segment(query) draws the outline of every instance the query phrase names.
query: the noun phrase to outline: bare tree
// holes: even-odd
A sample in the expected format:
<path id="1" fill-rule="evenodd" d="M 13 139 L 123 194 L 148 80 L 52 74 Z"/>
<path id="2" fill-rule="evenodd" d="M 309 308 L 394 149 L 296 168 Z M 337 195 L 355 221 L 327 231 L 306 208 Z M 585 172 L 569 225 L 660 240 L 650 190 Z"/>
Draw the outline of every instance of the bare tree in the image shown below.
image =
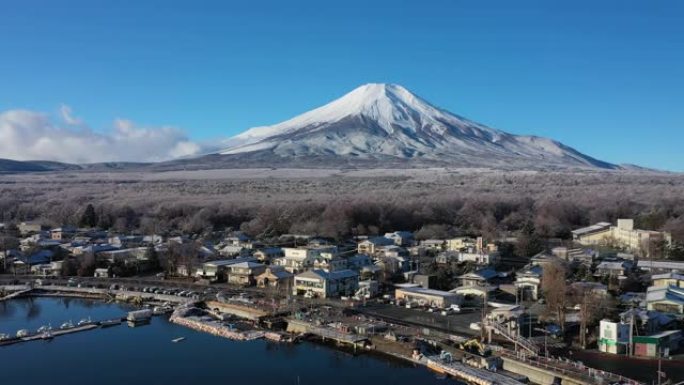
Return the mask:
<path id="1" fill-rule="evenodd" d="M 568 291 L 566 279 L 567 274 L 567 270 L 564 264 L 559 261 L 555 261 L 544 265 L 543 270 L 541 286 L 546 302 L 547 311 L 554 315 L 560 327 L 564 330 L 565 312 L 565 308 L 567 304 L 567 297 Z"/>

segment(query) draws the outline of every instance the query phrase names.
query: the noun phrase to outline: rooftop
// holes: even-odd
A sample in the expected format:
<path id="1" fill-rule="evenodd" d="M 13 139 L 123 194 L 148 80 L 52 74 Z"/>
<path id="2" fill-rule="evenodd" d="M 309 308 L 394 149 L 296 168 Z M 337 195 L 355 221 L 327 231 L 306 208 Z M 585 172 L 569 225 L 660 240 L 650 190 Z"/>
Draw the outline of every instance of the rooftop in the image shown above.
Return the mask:
<path id="1" fill-rule="evenodd" d="M 436 296 L 445 297 L 453 297 L 458 294 L 450 292 L 431 289 L 427 289 L 419 287 L 403 287 L 396 289 L 406 292 L 410 292 L 419 294 Z"/>

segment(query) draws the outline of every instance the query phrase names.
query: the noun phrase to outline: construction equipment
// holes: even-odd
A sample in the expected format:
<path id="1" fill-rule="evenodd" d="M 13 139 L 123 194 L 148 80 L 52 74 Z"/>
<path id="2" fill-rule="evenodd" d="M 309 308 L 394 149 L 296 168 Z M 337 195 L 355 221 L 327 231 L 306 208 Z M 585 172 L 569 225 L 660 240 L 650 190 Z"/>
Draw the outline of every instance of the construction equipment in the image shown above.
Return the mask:
<path id="1" fill-rule="evenodd" d="M 491 354 L 491 349 L 485 346 L 482 342 L 477 339 L 473 338 L 463 342 L 459 344 L 459 348 L 464 351 L 486 357 Z"/>

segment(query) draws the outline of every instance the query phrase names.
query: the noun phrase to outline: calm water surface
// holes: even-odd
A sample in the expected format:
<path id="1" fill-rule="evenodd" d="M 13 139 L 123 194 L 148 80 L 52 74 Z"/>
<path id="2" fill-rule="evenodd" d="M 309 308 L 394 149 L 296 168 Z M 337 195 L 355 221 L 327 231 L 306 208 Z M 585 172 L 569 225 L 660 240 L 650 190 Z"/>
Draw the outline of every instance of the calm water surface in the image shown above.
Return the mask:
<path id="1" fill-rule="evenodd" d="M 294 345 L 269 343 L 265 341 L 235 342 L 190 330 L 170 323 L 165 318 L 155 317 L 150 325 L 133 328 L 123 325 L 58 337 L 50 341 L 37 341 L 0 347 L 1 385 L 51 384 L 60 385 L 97 384 L 101 385 L 146 384 L 196 384 L 200 383 L 243 384 L 318 384 L 335 385 L 339 384 L 448 385 L 458 383 L 452 380 L 439 380 L 427 369 L 368 355 L 353 356 L 330 348 L 310 343 Z M 75 323 L 84 317 L 100 320 L 122 316 L 128 309 L 121 305 L 78 299 L 51 298 L 16 299 L 0 305 L 0 332 L 13 334 L 20 328 L 36 329 L 49 323 L 55 328 L 70 319 Z M 175 337 L 186 337 L 185 341 L 178 343 L 170 342 Z"/>

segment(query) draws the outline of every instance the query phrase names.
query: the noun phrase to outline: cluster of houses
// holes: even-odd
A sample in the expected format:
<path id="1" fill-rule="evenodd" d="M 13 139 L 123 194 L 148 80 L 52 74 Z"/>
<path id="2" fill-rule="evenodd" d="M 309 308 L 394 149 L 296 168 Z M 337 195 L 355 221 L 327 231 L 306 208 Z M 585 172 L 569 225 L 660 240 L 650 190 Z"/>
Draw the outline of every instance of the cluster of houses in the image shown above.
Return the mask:
<path id="1" fill-rule="evenodd" d="M 573 242 L 547 250 L 526 259 L 522 267 L 503 262 L 497 245 L 480 237 L 416 240 L 411 232 L 399 231 L 337 243 L 315 237 L 294 235 L 281 237 L 287 241 L 266 244 L 252 239 L 242 232 L 230 232 L 218 242 L 205 243 L 182 236 L 166 238 L 158 235 L 113 235 L 94 229 L 79 229 L 67 227 L 48 229 L 34 223 L 19 224 L 22 237 L 16 250 L 0 250 L 1 261 L 6 271 L 30 272 L 42 275 L 60 275 L 63 259 L 88 254 L 93 256 L 99 267 L 94 274 L 101 277 L 112 276 L 111 265 L 134 266 L 137 273 L 151 269 L 150 252 L 162 257 L 176 245 L 195 244 L 195 259 L 179 261 L 173 265 L 173 273 L 209 282 L 226 282 L 233 285 L 258 287 L 310 298 L 333 298 L 344 297 L 369 298 L 393 291 L 396 304 L 445 309 L 462 306 L 480 306 L 483 302 L 496 307 L 489 316 L 507 321 L 520 316 L 522 304 L 544 303 L 543 285 L 545 266 L 562 263 L 569 271 L 585 271 L 584 278 L 567 283 L 571 290 L 578 290 L 602 297 L 615 297 L 623 310 L 600 322 L 597 343 L 601 351 L 619 354 L 655 355 L 676 350 L 682 337 L 678 328 L 684 317 L 684 262 L 654 259 L 656 249 L 673 242 L 669 233 L 634 229 L 632 219 L 619 219 L 616 226 L 604 222 L 573 231 Z M 450 290 L 439 290 L 434 270 L 423 269 L 427 260 L 431 266 L 446 269 L 455 265 L 467 267 L 466 271 L 454 278 Z M 634 292 L 635 283 L 648 289 Z M 570 304 L 570 314 L 578 304 Z"/>

